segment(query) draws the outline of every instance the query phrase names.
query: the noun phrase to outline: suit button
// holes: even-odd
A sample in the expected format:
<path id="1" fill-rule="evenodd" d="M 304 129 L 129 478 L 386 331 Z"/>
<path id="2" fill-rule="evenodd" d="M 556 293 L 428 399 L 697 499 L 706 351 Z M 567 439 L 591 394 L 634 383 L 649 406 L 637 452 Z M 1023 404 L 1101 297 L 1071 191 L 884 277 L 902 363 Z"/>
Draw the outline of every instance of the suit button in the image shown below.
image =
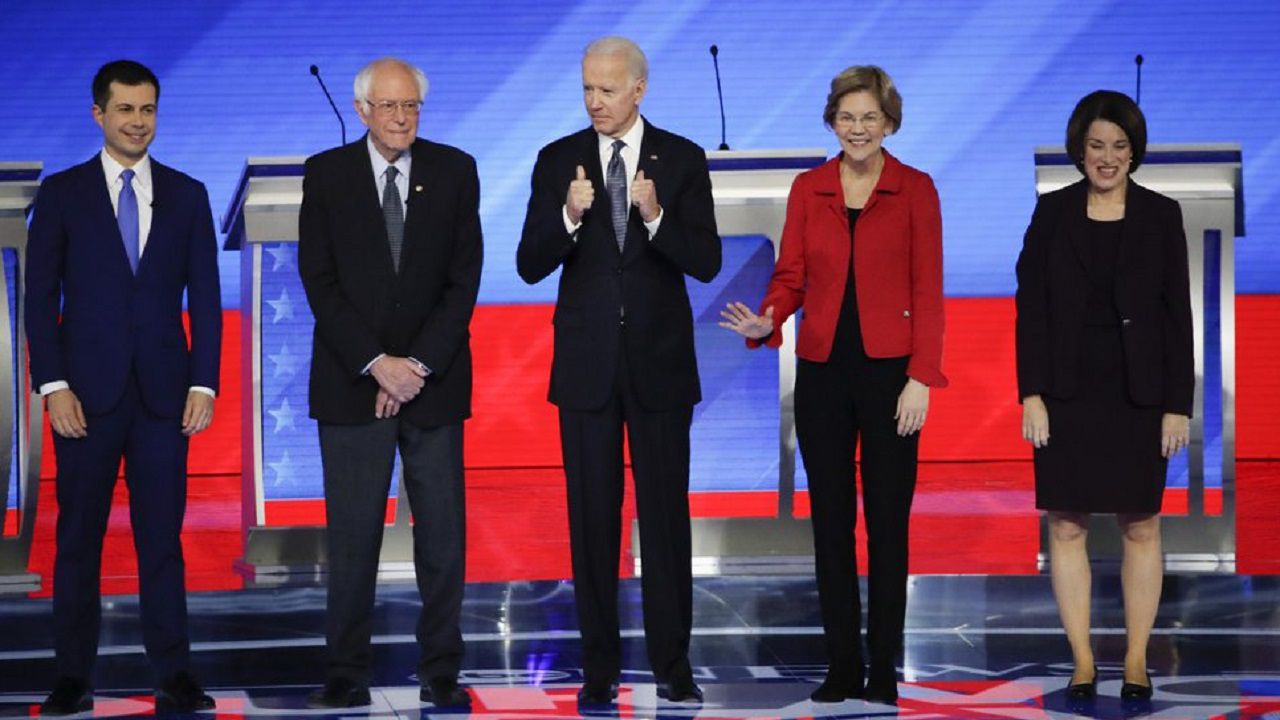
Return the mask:
<path id="1" fill-rule="evenodd" d="M 908 318 L 912 315 L 911 314 L 909 310 L 903 310 L 902 314 L 904 318 Z"/>
<path id="2" fill-rule="evenodd" d="M 1127 326 L 1131 325 L 1131 321 L 1132 322 L 1130 318 L 1122 318 L 1121 321 L 1122 326 Z"/>
<path id="3" fill-rule="evenodd" d="M 623 274 L 623 270 L 621 266 L 619 266 L 616 270 L 616 274 L 620 276 L 621 275 Z"/>

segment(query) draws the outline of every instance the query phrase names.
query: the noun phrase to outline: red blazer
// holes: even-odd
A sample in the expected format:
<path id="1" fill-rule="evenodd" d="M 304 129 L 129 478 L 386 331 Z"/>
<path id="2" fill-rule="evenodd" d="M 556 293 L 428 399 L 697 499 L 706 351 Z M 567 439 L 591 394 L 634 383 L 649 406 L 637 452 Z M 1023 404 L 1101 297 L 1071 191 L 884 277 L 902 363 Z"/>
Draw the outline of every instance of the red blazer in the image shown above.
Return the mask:
<path id="1" fill-rule="evenodd" d="M 882 149 L 885 161 L 880 178 L 858 220 L 858 251 L 854 259 L 859 320 L 867 355 L 880 358 L 910 356 L 907 375 L 931 387 L 944 387 L 949 383 L 941 370 L 944 321 L 943 317 L 941 219 L 938 194 L 929 175 L 905 165 Z M 839 172 L 840 154 L 822 165 L 799 175 L 792 185 L 778 260 L 759 312 L 773 305 L 775 328 L 803 306 L 805 310 L 795 354 L 808 361 L 825 362 L 829 358 L 846 286 L 850 261 L 850 231 Z M 780 331 L 761 340 L 748 342 L 749 347 L 781 345 Z"/>

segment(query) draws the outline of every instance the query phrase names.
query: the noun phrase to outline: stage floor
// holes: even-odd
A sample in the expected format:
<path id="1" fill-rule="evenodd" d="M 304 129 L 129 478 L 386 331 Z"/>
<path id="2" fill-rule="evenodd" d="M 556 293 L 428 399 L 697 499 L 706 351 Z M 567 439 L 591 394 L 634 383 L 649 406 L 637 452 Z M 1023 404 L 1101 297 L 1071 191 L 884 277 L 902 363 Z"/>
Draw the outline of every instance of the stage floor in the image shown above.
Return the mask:
<path id="1" fill-rule="evenodd" d="M 913 576 L 899 708 L 853 701 L 819 706 L 807 700 L 824 669 L 814 582 L 804 577 L 720 577 L 695 579 L 695 629 L 690 657 L 707 700 L 700 706 L 659 701 L 644 653 L 638 579 L 623 580 L 620 599 L 625 637 L 623 687 L 615 710 L 577 710 L 575 696 L 581 674 L 570 583 L 549 581 L 469 584 L 463 618 L 467 649 L 462 680 L 471 690 L 475 718 L 742 718 L 967 717 L 1040 718 L 1045 717 L 1280 718 L 1280 578 L 1273 576 L 1169 575 L 1149 655 L 1156 695 L 1150 706 L 1122 707 L 1118 697 L 1124 637 L 1118 583 L 1114 576 L 1094 578 L 1094 619 L 1100 673 L 1099 699 L 1089 707 L 1068 707 L 1063 689 L 1070 673 L 1069 650 L 1061 633 L 1047 576 Z M 376 613 L 374 705 L 361 711 L 317 712 L 305 708 L 305 694 L 323 679 L 323 589 L 310 587 L 195 593 L 189 598 L 195 670 L 217 701 L 217 717 L 460 717 L 417 702 L 416 648 L 412 632 L 418 605 L 412 584 L 393 583 L 380 586 Z M 53 680 L 50 601 L 41 599 L 0 598 L 0 717 L 31 716 Z M 150 676 L 141 648 L 136 596 L 107 597 L 98 669 L 96 717 L 152 715 Z"/>

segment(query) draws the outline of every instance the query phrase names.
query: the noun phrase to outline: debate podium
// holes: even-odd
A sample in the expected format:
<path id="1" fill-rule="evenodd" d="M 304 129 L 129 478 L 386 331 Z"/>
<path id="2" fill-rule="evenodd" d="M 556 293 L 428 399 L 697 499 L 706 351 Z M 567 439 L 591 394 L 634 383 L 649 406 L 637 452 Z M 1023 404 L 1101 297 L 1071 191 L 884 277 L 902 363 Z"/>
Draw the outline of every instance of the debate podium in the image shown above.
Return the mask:
<path id="1" fill-rule="evenodd" d="M 1190 444 L 1185 454 L 1170 461 L 1169 488 L 1187 488 L 1187 515 L 1165 513 L 1161 518 L 1166 566 L 1173 570 L 1235 572 L 1235 299 L 1234 240 L 1245 235 L 1244 223 L 1241 146 L 1234 143 L 1218 144 L 1149 144 L 1142 166 L 1131 176 L 1135 182 L 1175 199 L 1181 205 L 1188 246 L 1196 380 Z M 1035 183 L 1037 196 L 1075 182 L 1082 176 L 1061 146 L 1035 148 Z M 1094 554 L 1113 561 L 1120 557 L 1121 540 L 1113 522 L 1108 518 L 1090 528 Z M 1042 522 L 1041 563 L 1047 556 L 1047 526 Z"/>
<path id="2" fill-rule="evenodd" d="M 39 186 L 42 162 L 0 162 L 0 254 L 3 260 L 3 290 L 0 294 L 0 386 L 6 390 L 0 404 L 0 448 L 0 495 L 5 501 L 0 520 L 0 594 L 29 592 L 40 589 L 40 577 L 27 571 L 36 518 L 40 465 L 42 404 L 30 393 L 22 316 L 23 276 L 27 237 L 27 214 Z"/>
<path id="3" fill-rule="evenodd" d="M 221 225 L 226 238 L 223 250 L 240 251 L 241 294 L 242 440 L 242 513 L 243 553 L 235 568 L 250 585 L 269 585 L 315 581 L 323 574 L 327 557 L 324 535 L 323 485 L 316 423 L 308 417 L 307 388 L 313 321 L 297 269 L 298 216 L 302 195 L 303 157 L 249 157 Z M 399 502 L 398 461 L 381 553 L 380 579 L 413 577 L 412 546 L 408 501 Z"/>

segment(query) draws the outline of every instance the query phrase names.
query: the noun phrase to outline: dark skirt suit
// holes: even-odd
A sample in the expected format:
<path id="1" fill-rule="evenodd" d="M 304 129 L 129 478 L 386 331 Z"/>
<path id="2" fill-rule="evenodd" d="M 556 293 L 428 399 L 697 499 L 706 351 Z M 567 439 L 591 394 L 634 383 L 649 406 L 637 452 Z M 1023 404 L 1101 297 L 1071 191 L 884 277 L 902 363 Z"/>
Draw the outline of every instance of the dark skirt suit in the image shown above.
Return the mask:
<path id="1" fill-rule="evenodd" d="M 1087 179 L 1039 198 L 1017 264 L 1017 349 L 1019 398 L 1040 394 L 1048 408 L 1050 440 L 1047 446 L 1034 451 L 1037 509 L 1062 512 L 1150 514 L 1160 512 L 1167 464 L 1161 453 L 1162 416 L 1167 412 L 1191 416 L 1194 389 L 1193 344 L 1187 248 L 1178 202 L 1129 181 L 1124 219 L 1107 223 L 1087 218 Z"/>
<path id="2" fill-rule="evenodd" d="M 861 441 L 861 467 L 868 539 L 869 571 L 868 643 L 873 671 L 892 672 L 902 645 L 908 558 L 908 521 L 916 477 L 918 434 L 899 437 L 894 416 L 898 397 L 909 377 L 935 388 L 948 384 L 941 370 L 943 326 L 941 219 L 937 192 L 930 177 L 884 152 L 884 166 L 877 185 L 862 210 L 845 208 L 838 157 L 797 177 L 791 190 L 779 258 L 760 312 L 773 305 L 776 328 L 803 306 L 805 312 L 797 342 L 798 361 L 795 402 L 798 442 L 808 472 L 819 596 L 831 672 L 862 678 L 861 613 L 854 546 L 857 501 L 855 454 Z M 748 346 L 781 345 L 780 331 Z"/>

